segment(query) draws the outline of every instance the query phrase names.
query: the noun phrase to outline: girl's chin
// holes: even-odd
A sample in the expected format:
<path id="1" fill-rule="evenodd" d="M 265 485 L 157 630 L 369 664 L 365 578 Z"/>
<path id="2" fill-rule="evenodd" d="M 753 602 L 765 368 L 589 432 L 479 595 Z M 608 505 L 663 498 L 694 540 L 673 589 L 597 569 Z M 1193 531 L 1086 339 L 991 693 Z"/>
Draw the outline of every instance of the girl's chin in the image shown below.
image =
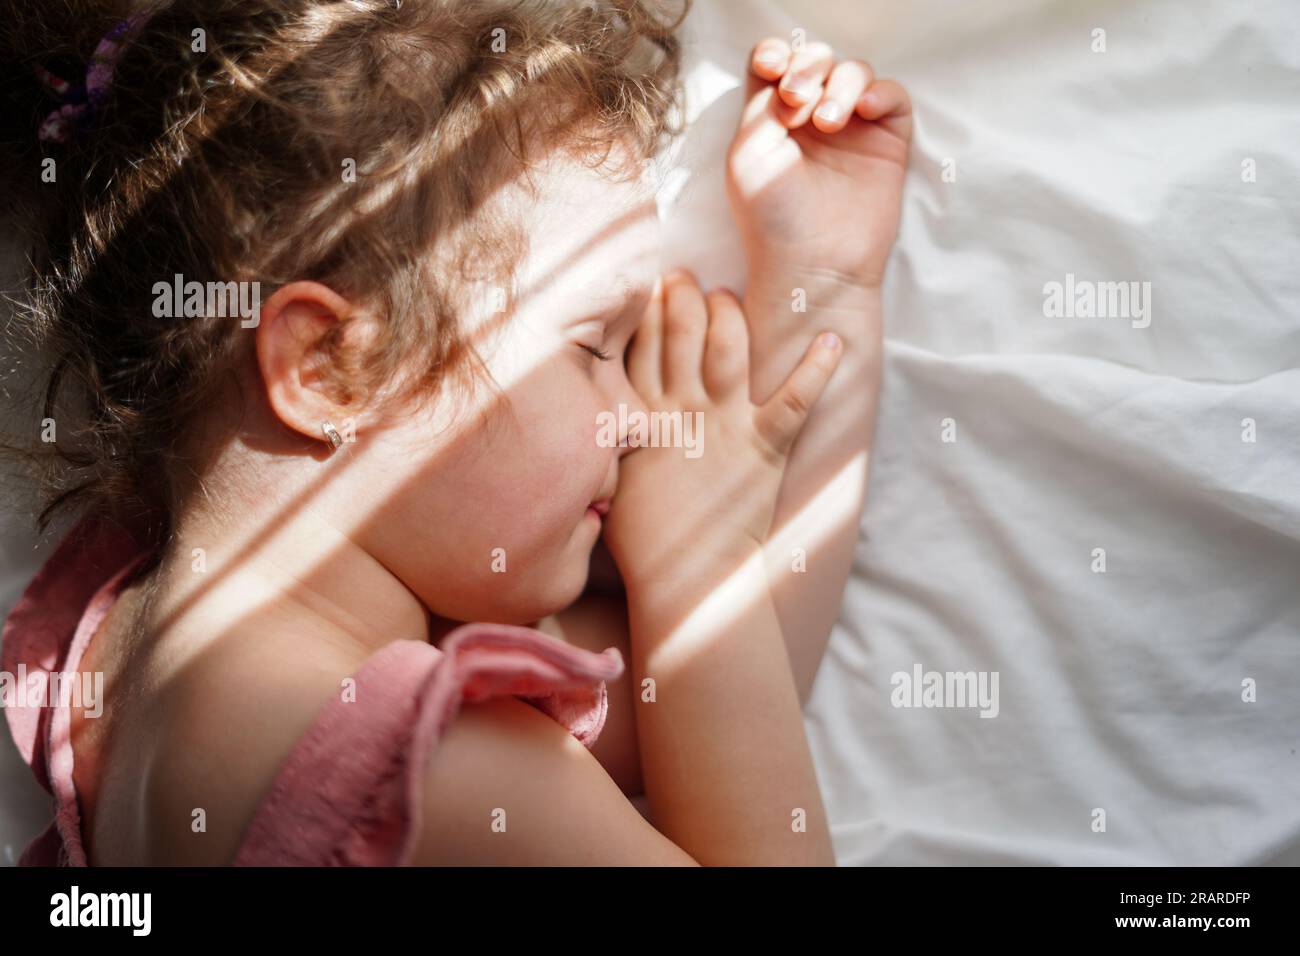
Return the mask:
<path id="1" fill-rule="evenodd" d="M 516 605 L 514 619 L 527 613 L 530 622 L 555 614 L 570 607 L 587 591 L 593 564 L 600 565 L 600 556 L 604 549 L 597 549 L 601 524 L 600 516 L 590 511 L 581 519 L 564 551 L 546 562 L 546 574 L 539 579 L 531 575 L 524 591 L 516 590 L 512 597 Z M 606 563 L 612 566 L 612 560 L 606 557 Z M 498 576 L 509 580 L 510 575 Z"/>
<path id="2" fill-rule="evenodd" d="M 557 613 L 571 606 L 586 592 L 588 586 L 593 541 L 582 545 L 559 566 L 555 567 L 555 572 L 545 584 L 546 593 L 539 604 L 545 607 L 545 613 L 540 616 Z"/>

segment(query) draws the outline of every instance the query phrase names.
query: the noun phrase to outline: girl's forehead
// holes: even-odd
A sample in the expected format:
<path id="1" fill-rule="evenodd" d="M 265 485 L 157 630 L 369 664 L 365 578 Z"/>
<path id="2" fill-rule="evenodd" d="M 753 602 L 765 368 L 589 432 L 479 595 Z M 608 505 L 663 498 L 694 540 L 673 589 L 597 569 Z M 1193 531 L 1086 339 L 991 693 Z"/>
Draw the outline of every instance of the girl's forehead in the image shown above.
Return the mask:
<path id="1" fill-rule="evenodd" d="M 567 294 L 579 293 L 606 296 L 627 295 L 643 284 L 652 283 L 659 266 L 660 239 L 659 218 L 653 191 L 640 181 L 618 181 L 591 169 L 569 166 L 538 182 L 539 193 L 529 226 L 529 248 L 519 276 L 522 285 L 540 292 L 545 287 L 562 287 Z"/>
<path id="2" fill-rule="evenodd" d="M 613 178 L 608 174 L 568 162 L 557 168 L 540 183 L 534 211 L 535 225 L 563 237 L 573 246 L 617 239 L 624 232 L 657 223 L 657 209 L 653 190 L 644 179 Z M 645 235 L 633 236 L 633 241 L 644 241 Z"/>

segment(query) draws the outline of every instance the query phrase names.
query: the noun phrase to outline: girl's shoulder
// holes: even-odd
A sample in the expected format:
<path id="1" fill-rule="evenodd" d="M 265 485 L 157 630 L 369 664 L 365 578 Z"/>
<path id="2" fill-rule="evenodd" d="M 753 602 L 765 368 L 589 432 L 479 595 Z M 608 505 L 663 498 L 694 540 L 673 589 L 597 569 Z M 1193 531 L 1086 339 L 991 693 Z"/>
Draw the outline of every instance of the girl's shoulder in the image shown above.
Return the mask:
<path id="1" fill-rule="evenodd" d="M 281 865 L 388 864 L 410 862 L 419 834 L 426 768 L 450 722 L 464 704 L 513 696 L 550 717 L 587 749 L 601 732 L 607 709 L 606 681 L 622 674 L 623 660 L 616 648 L 595 654 L 531 628 L 494 624 L 463 624 L 435 646 L 422 640 L 396 639 L 367 655 L 301 635 L 267 634 L 251 620 L 164 687 L 133 689 L 139 697 L 109 729 L 101 794 L 115 792 L 93 835 L 109 834 L 124 816 L 110 809 L 132 805 L 134 820 L 114 846 L 96 846 L 95 862 Z M 4 669 L 44 675 L 77 670 L 81 654 L 140 560 L 140 554 L 100 529 L 81 527 L 68 537 L 30 585 L 4 625 Z M 55 819 L 22 856 L 27 864 L 87 864 L 72 747 L 72 705 L 5 708 L 17 748 L 55 799 Z"/>
<path id="2" fill-rule="evenodd" d="M 244 841 L 244 834 L 292 754 L 351 675 L 365 671 L 366 659 L 340 645 L 313 643 L 308 635 L 268 635 L 253 617 L 163 683 L 151 686 L 147 677 L 130 692 L 135 699 L 125 711 L 116 715 L 103 759 L 94 816 L 86 820 L 93 862 L 100 864 L 220 865 L 232 862 Z"/>

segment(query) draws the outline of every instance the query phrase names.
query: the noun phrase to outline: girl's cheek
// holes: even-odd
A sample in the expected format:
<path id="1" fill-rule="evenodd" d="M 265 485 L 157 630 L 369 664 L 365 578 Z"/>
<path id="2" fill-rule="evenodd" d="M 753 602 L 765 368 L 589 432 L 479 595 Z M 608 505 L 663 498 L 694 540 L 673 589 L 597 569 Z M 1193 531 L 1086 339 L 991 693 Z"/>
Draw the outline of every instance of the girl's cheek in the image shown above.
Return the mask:
<path id="1" fill-rule="evenodd" d="M 572 437 L 568 444 L 570 460 L 590 462 L 596 460 L 602 460 L 609 454 L 609 449 L 602 447 L 606 444 L 603 438 L 606 432 L 613 430 L 605 427 L 605 420 L 612 417 L 616 419 L 616 412 L 612 415 L 602 406 L 594 403 L 584 411 L 580 418 L 576 420 L 570 433 Z"/>
<path id="2" fill-rule="evenodd" d="M 614 449 L 602 447 L 602 425 L 608 417 L 617 418 L 617 410 L 610 411 L 607 398 L 589 382 L 585 386 L 573 387 L 562 400 L 558 401 L 546 417 L 546 446 L 562 451 L 553 464 L 563 482 L 558 487 L 576 483 L 580 485 L 588 484 L 594 479 L 580 466 L 595 462 L 606 463 Z"/>

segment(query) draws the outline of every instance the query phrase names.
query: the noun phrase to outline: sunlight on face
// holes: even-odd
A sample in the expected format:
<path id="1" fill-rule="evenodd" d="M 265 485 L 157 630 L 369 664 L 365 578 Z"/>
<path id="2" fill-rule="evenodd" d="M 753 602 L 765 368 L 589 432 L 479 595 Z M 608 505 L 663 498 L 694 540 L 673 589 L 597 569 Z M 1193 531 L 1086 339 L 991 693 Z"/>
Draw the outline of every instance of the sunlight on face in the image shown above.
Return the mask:
<path id="1" fill-rule="evenodd" d="M 565 607 L 580 595 L 602 520 L 588 506 L 614 495 L 622 449 L 597 441 L 601 414 L 644 407 L 627 379 L 622 359 L 644 311 L 659 269 L 659 228 L 653 194 L 641 180 L 621 182 L 569 160 L 554 158 L 536 177 L 536 198 L 519 191 L 507 198 L 526 214 L 530 247 L 517 272 L 517 308 L 504 323 L 486 307 L 462 324 L 505 397 L 501 402 L 484 389 L 475 399 L 478 406 L 445 435 L 431 442 L 430 419 L 418 416 L 394 429 L 373 469 L 378 493 L 390 496 L 377 546 L 381 559 L 436 613 L 459 620 L 488 619 L 525 624 Z M 411 529 L 427 529 L 413 545 Z"/>

